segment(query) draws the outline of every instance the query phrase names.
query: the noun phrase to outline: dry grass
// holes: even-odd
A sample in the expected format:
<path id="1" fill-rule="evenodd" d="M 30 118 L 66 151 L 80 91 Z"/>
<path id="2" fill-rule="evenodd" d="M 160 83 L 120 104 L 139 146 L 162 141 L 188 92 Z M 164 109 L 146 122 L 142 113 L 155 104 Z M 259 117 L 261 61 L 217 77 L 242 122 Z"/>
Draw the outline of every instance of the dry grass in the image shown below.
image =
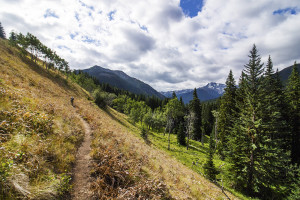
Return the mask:
<path id="1" fill-rule="evenodd" d="M 8 127 L 13 123 L 25 118 L 29 112 L 29 119 L 33 118 L 38 120 L 44 116 L 50 121 L 49 134 L 44 134 L 43 129 L 40 133 L 26 134 L 23 122 L 19 132 L 12 131 L 1 140 L 1 147 L 6 147 L 0 150 L 1 162 L 8 161 L 11 157 L 14 165 L 9 167 L 7 179 L 12 182 L 0 185 L 6 187 L 5 194 L 8 200 L 10 194 L 12 199 L 17 197 L 36 199 L 51 199 L 59 198 L 59 194 L 70 190 L 67 184 L 61 183 L 71 171 L 75 158 L 75 153 L 82 140 L 83 134 L 83 128 L 78 117 L 79 113 L 91 126 L 93 139 L 91 156 L 94 160 L 92 173 L 94 180 L 92 187 L 95 197 L 101 199 L 227 199 L 219 188 L 197 173 L 183 165 L 163 151 L 153 146 L 146 144 L 142 138 L 138 137 L 139 129 L 128 123 L 125 116 L 109 108 L 105 111 L 100 109 L 94 104 L 87 100 L 89 96 L 83 89 L 67 80 L 57 72 L 48 71 L 26 59 L 19 58 L 17 51 L 7 45 L 7 41 L 0 40 L 0 77 L 1 87 L 7 92 L 0 97 L 0 111 L 7 111 L 14 107 L 20 106 L 20 114 L 16 114 Z M 75 97 L 75 109 L 70 105 L 69 100 L 71 96 Z M 236 199 L 233 195 L 228 194 L 231 199 Z M 16 190 L 19 195 L 13 195 Z M 23 153 L 20 158 L 19 152 Z"/>
<path id="2" fill-rule="evenodd" d="M 86 98 L 87 94 L 79 87 L 69 82 L 56 72 L 49 71 L 33 63 L 26 58 L 20 58 L 17 50 L 9 46 L 7 41 L 0 40 L 0 88 L 1 92 L 0 101 L 0 109 L 1 115 L 0 119 L 1 145 L 0 156 L 1 164 L 11 161 L 13 164 L 1 170 L 6 172 L 3 182 L 0 197 L 10 199 L 18 198 L 41 199 L 56 199 L 69 191 L 68 178 L 71 173 L 77 149 L 83 138 L 83 129 L 77 116 L 76 111 L 69 103 L 69 99 L 72 94 L 76 98 Z"/>
<path id="3" fill-rule="evenodd" d="M 126 116 L 121 114 L 110 108 L 105 111 L 97 109 L 95 105 L 86 105 L 80 104 L 80 108 L 91 124 L 93 124 L 94 140 L 94 146 L 103 146 L 99 149 L 93 149 L 97 152 L 101 149 L 116 149 L 126 157 L 126 165 L 130 165 L 129 167 L 134 177 L 140 169 L 149 180 L 158 180 L 163 182 L 167 187 L 165 191 L 169 193 L 174 199 L 226 199 L 226 197 L 218 187 L 194 171 L 183 165 L 163 151 L 153 146 L 146 144 L 143 139 L 137 136 L 140 131 L 126 120 Z M 232 199 L 238 199 L 229 193 L 228 196 Z"/>

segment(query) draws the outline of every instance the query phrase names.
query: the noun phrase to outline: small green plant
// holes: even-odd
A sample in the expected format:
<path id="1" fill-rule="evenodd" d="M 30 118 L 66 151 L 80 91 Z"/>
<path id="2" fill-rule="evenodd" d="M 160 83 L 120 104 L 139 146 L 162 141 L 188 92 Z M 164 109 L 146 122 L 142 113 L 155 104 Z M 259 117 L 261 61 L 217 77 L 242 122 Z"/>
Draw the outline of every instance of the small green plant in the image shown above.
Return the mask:
<path id="1" fill-rule="evenodd" d="M 0 183 L 5 181 L 9 174 L 10 168 L 12 167 L 13 163 L 13 161 L 11 160 L 2 160 L 0 166 Z"/>
<path id="2" fill-rule="evenodd" d="M 61 173 L 60 181 L 59 185 L 57 190 L 58 190 L 59 195 L 63 195 L 71 191 L 72 187 L 71 182 L 71 176 L 65 173 L 63 173 L 62 175 Z"/>

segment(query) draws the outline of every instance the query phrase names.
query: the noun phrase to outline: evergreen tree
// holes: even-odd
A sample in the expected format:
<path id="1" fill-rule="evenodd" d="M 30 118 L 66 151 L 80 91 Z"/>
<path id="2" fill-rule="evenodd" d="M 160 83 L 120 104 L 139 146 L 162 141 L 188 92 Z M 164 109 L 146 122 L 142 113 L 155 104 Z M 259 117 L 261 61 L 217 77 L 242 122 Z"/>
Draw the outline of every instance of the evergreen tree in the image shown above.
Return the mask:
<path id="1" fill-rule="evenodd" d="M 177 140 L 178 144 L 185 146 L 186 144 L 185 134 L 184 129 L 183 123 L 182 121 L 179 125 L 179 127 L 177 131 Z"/>
<path id="2" fill-rule="evenodd" d="M 227 143 L 230 136 L 231 130 L 236 117 L 236 90 L 237 90 L 235 81 L 231 69 L 228 76 L 228 77 L 226 81 L 226 86 L 225 91 L 221 99 L 221 103 L 219 113 L 219 117 L 217 125 L 218 129 L 219 139 L 217 146 L 217 147 L 218 152 L 223 160 L 225 157 L 225 152 L 229 151 L 228 150 L 228 145 Z"/>
<path id="3" fill-rule="evenodd" d="M 216 176 L 218 173 L 218 172 L 214 164 L 213 159 L 214 153 L 214 149 L 213 132 L 210 137 L 209 148 L 209 150 L 206 162 L 203 167 L 204 169 L 205 174 L 206 174 L 211 181 L 212 181 L 216 180 Z"/>
<path id="4" fill-rule="evenodd" d="M 268 198 L 272 199 L 280 192 L 284 181 L 286 165 L 288 164 L 288 153 L 284 151 L 281 145 L 282 139 L 280 127 L 284 127 L 285 123 L 284 119 L 282 118 L 279 98 L 275 93 L 279 93 L 280 89 L 274 87 L 276 82 L 276 78 L 273 71 L 271 58 L 269 58 L 264 76 L 262 76 L 263 68 L 255 44 L 250 52 L 249 64 L 245 65 L 245 69 L 240 81 L 240 86 L 237 92 L 238 96 L 237 101 L 239 115 L 234 124 L 228 146 L 230 151 L 229 160 L 232 164 L 230 168 L 231 177 L 234 181 L 237 188 L 241 190 L 246 190 L 249 195 L 258 195 L 264 199 Z"/>
<path id="5" fill-rule="evenodd" d="M 172 99 L 177 98 L 177 96 L 174 90 L 172 94 Z"/>
<path id="6" fill-rule="evenodd" d="M 17 36 L 15 32 L 12 31 L 10 34 L 9 38 L 10 44 L 15 45 L 16 45 Z"/>
<path id="7" fill-rule="evenodd" d="M 286 96 L 288 100 L 289 110 L 289 122 L 288 122 L 291 128 L 291 135 L 292 139 L 291 144 L 291 158 L 293 163 L 298 163 L 296 164 L 300 165 L 300 125 L 299 127 L 300 121 L 300 90 L 300 76 L 298 70 L 297 72 L 296 61 L 295 63 L 292 72 L 288 80 L 288 82 L 286 90 Z"/>
<path id="8" fill-rule="evenodd" d="M 257 160 L 259 164 L 255 167 L 258 173 L 257 180 L 257 186 L 263 198 L 267 198 L 278 195 L 281 191 L 280 186 L 284 184 L 286 178 L 285 175 L 285 171 L 290 161 L 289 156 L 289 152 L 284 149 L 287 144 L 286 139 L 289 133 L 287 123 L 283 117 L 283 111 L 282 102 L 283 94 L 281 85 L 274 72 L 271 57 L 269 56 L 262 85 L 263 91 L 262 105 L 260 113 L 262 120 L 262 124 L 261 131 L 262 133 L 258 148 L 258 153 Z"/>
<path id="9" fill-rule="evenodd" d="M 192 131 L 191 135 L 194 140 L 198 140 L 199 141 L 203 139 L 202 137 L 203 137 L 201 129 L 202 122 L 201 115 L 202 110 L 201 108 L 201 104 L 199 99 L 197 95 L 197 91 L 195 87 L 193 94 L 193 100 L 191 100 L 190 105 L 190 112 L 193 112 L 194 114 L 194 119 L 192 123 Z"/>
<path id="10" fill-rule="evenodd" d="M 3 27 L 0 21 L 0 38 L 5 39 L 6 37 L 6 35 Z"/>
<path id="11" fill-rule="evenodd" d="M 261 101 L 262 89 L 261 85 L 263 69 L 263 65 L 255 45 L 254 44 L 249 56 L 249 63 L 245 65 L 244 74 L 242 85 L 244 96 L 239 98 L 243 99 L 240 106 L 240 114 L 239 119 L 235 122 L 233 130 L 233 135 L 231 138 L 230 152 L 231 156 L 230 160 L 232 163 L 232 171 L 236 184 L 243 188 L 246 188 L 249 194 L 253 194 L 256 183 L 255 183 L 257 176 L 255 168 L 256 162 L 258 155 L 258 148 L 261 137 L 261 133 L 262 121 L 259 115 L 259 112 L 261 108 Z"/>

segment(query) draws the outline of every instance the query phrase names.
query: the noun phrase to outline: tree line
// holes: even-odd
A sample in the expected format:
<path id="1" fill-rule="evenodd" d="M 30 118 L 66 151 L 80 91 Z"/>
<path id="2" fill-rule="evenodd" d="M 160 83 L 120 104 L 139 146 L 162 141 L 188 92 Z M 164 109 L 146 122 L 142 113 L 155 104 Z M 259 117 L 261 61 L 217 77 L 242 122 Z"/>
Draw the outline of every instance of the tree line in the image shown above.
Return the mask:
<path id="1" fill-rule="evenodd" d="M 38 59 L 42 60 L 44 66 L 48 69 L 57 69 L 64 72 L 68 73 L 70 72 L 70 68 L 68 62 L 64 59 L 59 56 L 56 52 L 49 48 L 40 41 L 37 37 L 30 33 L 26 33 L 28 34 L 24 35 L 21 33 L 16 33 L 12 31 L 9 36 L 9 40 L 11 44 L 20 48 L 22 56 L 26 56 L 28 51 L 30 54 L 31 60 L 35 62 L 37 62 Z"/>

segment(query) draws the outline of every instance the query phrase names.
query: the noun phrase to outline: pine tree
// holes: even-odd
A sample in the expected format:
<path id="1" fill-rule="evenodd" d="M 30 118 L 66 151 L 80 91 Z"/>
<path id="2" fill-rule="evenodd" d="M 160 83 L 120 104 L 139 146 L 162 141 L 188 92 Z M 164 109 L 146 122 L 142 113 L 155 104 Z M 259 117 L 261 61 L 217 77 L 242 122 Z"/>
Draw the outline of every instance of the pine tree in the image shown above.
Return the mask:
<path id="1" fill-rule="evenodd" d="M 213 159 L 214 153 L 214 149 L 213 132 L 210 137 L 209 148 L 209 150 L 206 162 L 203 167 L 205 173 L 211 181 L 215 181 L 216 180 L 216 176 L 218 173 L 218 172 L 214 164 Z"/>
<path id="2" fill-rule="evenodd" d="M 270 56 L 269 56 L 262 84 L 263 92 L 262 105 L 260 112 L 262 120 L 261 134 L 259 143 L 257 160 L 259 164 L 256 166 L 256 170 L 260 176 L 257 176 L 257 187 L 263 198 L 267 198 L 273 196 L 277 193 L 280 193 L 280 187 L 285 181 L 285 170 L 290 161 L 289 156 L 289 152 L 283 148 L 287 145 L 286 141 L 289 131 L 285 120 L 282 113 L 283 112 L 282 101 L 283 95 L 280 80 L 276 76 L 273 70 L 273 64 Z M 277 189 L 273 191 L 275 187 Z"/>
<path id="3" fill-rule="evenodd" d="M 255 44 L 250 52 L 249 64 L 245 65 L 245 69 L 240 80 L 240 86 L 237 91 L 238 99 L 237 97 L 238 113 L 239 115 L 234 124 L 228 146 L 230 151 L 229 160 L 232 164 L 230 168 L 231 176 L 235 183 L 236 187 L 241 190 L 246 190 L 249 195 L 258 195 L 264 199 L 270 198 L 272 199 L 280 193 L 285 180 L 285 169 L 289 162 L 288 153 L 282 147 L 282 143 L 284 142 L 283 135 L 286 135 L 286 124 L 281 113 L 282 109 L 281 104 L 282 96 L 278 95 L 281 89 L 273 70 L 273 65 L 270 57 L 269 57 L 266 70 L 262 77 L 263 69 Z"/>
<path id="4" fill-rule="evenodd" d="M 172 94 L 172 99 L 177 98 L 177 96 L 174 90 Z"/>
<path id="5" fill-rule="evenodd" d="M 3 27 L 0 21 L 0 38 L 5 39 L 6 37 L 6 35 Z"/>
<path id="6" fill-rule="evenodd" d="M 256 163 L 258 147 L 261 138 L 261 134 L 262 121 L 259 115 L 259 112 L 261 108 L 262 89 L 261 85 L 262 81 L 263 65 L 255 45 L 254 44 L 249 56 L 249 63 L 245 65 L 243 81 L 241 87 L 243 90 L 244 96 L 239 98 L 243 100 L 239 104 L 240 113 L 239 119 L 235 123 L 233 129 L 233 135 L 231 138 L 230 154 L 231 154 L 230 160 L 232 163 L 232 172 L 236 183 L 243 189 L 246 189 L 250 195 L 254 192 L 256 177 L 255 165 Z"/>
<path id="7" fill-rule="evenodd" d="M 291 139 L 292 137 L 291 146 L 291 158 L 293 163 L 296 163 L 300 165 L 300 125 L 299 127 L 300 121 L 300 90 L 300 76 L 298 70 L 297 72 L 296 61 L 295 63 L 292 72 L 288 80 L 288 82 L 286 90 L 286 96 L 288 100 L 289 110 L 289 122 L 288 122 L 291 128 Z"/>
<path id="8" fill-rule="evenodd" d="M 221 102 L 219 113 L 219 117 L 217 125 L 218 129 L 219 139 L 217 146 L 217 147 L 218 152 L 223 160 L 225 158 L 225 154 L 228 150 L 228 145 L 227 143 L 230 136 L 231 130 L 236 117 L 236 90 L 237 90 L 235 81 L 233 77 L 232 71 L 230 70 L 228 77 L 226 81 L 226 86 L 225 91 L 222 97 Z"/>
<path id="9" fill-rule="evenodd" d="M 193 94 L 193 100 L 191 100 L 190 105 L 190 112 L 193 112 L 194 114 L 194 120 L 192 123 L 192 131 L 191 135 L 194 140 L 199 140 L 203 141 L 203 137 L 201 127 L 202 123 L 201 114 L 202 110 L 201 105 L 201 103 L 197 95 L 197 91 L 195 87 Z"/>
<path id="10" fill-rule="evenodd" d="M 177 140 L 178 144 L 185 146 L 186 144 L 186 142 L 184 128 L 182 121 L 179 125 L 179 127 L 177 131 Z"/>
<path id="11" fill-rule="evenodd" d="M 12 31 L 10 34 L 9 38 L 10 44 L 15 45 L 16 45 L 17 36 L 15 32 Z"/>

